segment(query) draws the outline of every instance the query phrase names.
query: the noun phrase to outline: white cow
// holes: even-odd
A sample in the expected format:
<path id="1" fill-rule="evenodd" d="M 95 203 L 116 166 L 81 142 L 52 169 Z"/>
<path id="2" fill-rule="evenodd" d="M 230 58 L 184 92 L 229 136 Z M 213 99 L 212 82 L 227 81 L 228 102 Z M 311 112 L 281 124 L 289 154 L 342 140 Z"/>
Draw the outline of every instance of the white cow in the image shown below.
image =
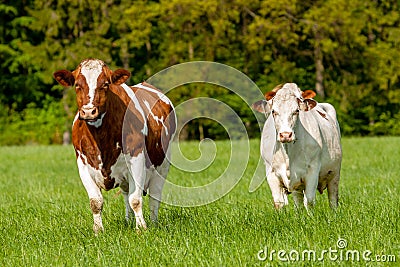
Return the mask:
<path id="1" fill-rule="evenodd" d="M 338 188 L 340 173 L 342 153 L 340 139 L 340 131 L 336 116 L 336 112 L 333 106 L 327 103 L 318 103 L 312 98 L 316 94 L 309 90 L 302 92 L 295 83 L 286 83 L 279 89 L 266 94 L 266 100 L 260 100 L 253 104 L 253 109 L 266 114 L 267 120 L 264 126 L 261 139 L 261 155 L 266 165 L 267 180 L 271 189 L 275 207 L 279 209 L 288 204 L 287 194 L 292 193 L 296 206 L 300 207 L 303 202 L 306 207 L 312 207 L 315 203 L 315 197 L 317 188 L 320 193 L 327 187 L 330 206 L 334 209 L 338 204 Z"/>

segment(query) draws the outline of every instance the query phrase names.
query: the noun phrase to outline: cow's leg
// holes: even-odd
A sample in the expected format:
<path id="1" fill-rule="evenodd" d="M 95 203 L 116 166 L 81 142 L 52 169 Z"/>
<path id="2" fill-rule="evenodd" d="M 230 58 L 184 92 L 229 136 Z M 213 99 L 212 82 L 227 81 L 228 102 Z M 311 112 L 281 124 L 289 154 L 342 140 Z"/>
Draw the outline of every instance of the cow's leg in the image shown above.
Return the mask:
<path id="1" fill-rule="evenodd" d="M 338 205 L 338 192 L 339 188 L 338 188 L 340 176 L 339 171 L 340 173 L 340 170 L 336 172 L 333 178 L 329 181 L 327 186 L 329 203 L 331 208 L 334 209 L 336 209 Z"/>
<path id="2" fill-rule="evenodd" d="M 146 175 L 145 168 L 145 158 L 143 150 L 136 156 L 131 157 L 129 160 L 130 165 L 131 175 L 129 179 L 129 192 L 128 201 L 130 206 L 134 212 L 136 221 L 136 229 L 142 228 L 145 229 L 147 228 L 143 215 L 142 207 L 143 205 L 143 198 L 142 198 L 145 182 Z"/>
<path id="3" fill-rule="evenodd" d="M 128 181 L 123 181 L 120 185 L 120 189 L 122 194 L 124 198 L 125 208 L 125 218 L 127 222 L 129 222 L 131 215 L 133 212 L 133 211 L 129 203 L 129 186 Z"/>
<path id="4" fill-rule="evenodd" d="M 309 172 L 307 173 L 306 178 L 304 182 L 305 183 L 305 187 L 304 191 L 305 197 L 304 206 L 308 209 L 312 208 L 315 204 L 316 192 L 318 184 L 319 172 L 319 168 L 310 168 Z"/>
<path id="5" fill-rule="evenodd" d="M 131 217 L 131 213 L 132 215 L 134 211 L 132 209 L 129 202 L 129 196 L 128 192 L 122 191 L 121 189 L 122 194 L 124 198 L 125 208 L 125 218 L 127 222 L 129 222 Z"/>
<path id="6" fill-rule="evenodd" d="M 275 209 L 280 209 L 284 206 L 288 204 L 288 200 L 286 191 L 282 186 L 282 184 L 278 177 L 277 177 L 275 172 L 273 171 L 268 175 L 267 180 L 270 187 L 273 198 L 274 204 Z"/>
<path id="7" fill-rule="evenodd" d="M 303 208 L 304 206 L 304 195 L 303 190 L 294 190 L 292 193 L 293 198 L 295 205 L 296 208 L 299 209 Z"/>
<path id="8" fill-rule="evenodd" d="M 99 231 L 104 231 L 101 214 L 103 205 L 103 197 L 100 189 L 96 184 L 90 174 L 89 169 L 91 167 L 83 163 L 79 156 L 77 161 L 78 167 L 81 180 L 87 192 L 89 199 L 94 221 L 93 230 L 97 235 Z"/>
<path id="9" fill-rule="evenodd" d="M 154 170 L 152 172 L 152 176 L 150 177 L 149 186 L 149 193 L 150 200 L 149 198 L 150 217 L 152 222 L 157 223 L 158 219 L 158 212 L 162 196 L 162 191 L 169 169 L 170 164 L 167 158 L 166 158 L 162 164 Z"/>

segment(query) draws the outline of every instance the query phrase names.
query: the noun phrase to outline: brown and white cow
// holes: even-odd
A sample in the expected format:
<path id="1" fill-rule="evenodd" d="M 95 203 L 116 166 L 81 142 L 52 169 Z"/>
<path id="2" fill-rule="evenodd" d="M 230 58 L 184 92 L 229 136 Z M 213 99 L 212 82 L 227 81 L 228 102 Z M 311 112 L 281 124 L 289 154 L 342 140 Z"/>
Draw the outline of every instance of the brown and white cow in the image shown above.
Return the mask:
<path id="1" fill-rule="evenodd" d="M 261 139 L 261 154 L 266 166 L 267 179 L 273 196 L 275 207 L 279 209 L 288 203 L 287 194 L 292 193 L 297 207 L 303 204 L 307 207 L 314 206 L 317 188 L 320 193 L 327 187 L 329 202 L 332 208 L 338 206 L 338 186 L 340 175 L 342 153 L 340 139 L 340 131 L 336 116 L 336 112 L 333 106 L 327 103 L 318 103 L 312 98 L 316 94 L 309 90 L 302 92 L 295 83 L 287 83 L 265 94 L 266 100 L 260 100 L 253 104 L 254 109 L 267 114 L 267 120 L 264 126 Z"/>
<path id="2" fill-rule="evenodd" d="M 124 69 L 110 70 L 103 61 L 96 59 L 86 59 L 73 71 L 61 70 L 54 73 L 55 79 L 63 86 L 75 86 L 78 111 L 74 120 L 72 131 L 73 145 L 75 150 L 80 177 L 88 195 L 94 220 L 93 231 L 97 233 L 104 230 L 101 215 L 103 204 L 102 190 L 109 190 L 119 186 L 124 197 L 126 209 L 126 219 L 128 220 L 133 210 L 135 216 L 137 229 L 147 227 L 142 212 L 143 201 L 142 196 L 144 191 L 149 194 L 150 217 L 152 221 L 157 221 L 158 213 L 163 185 L 169 169 L 169 146 L 175 132 L 176 120 L 173 105 L 167 97 L 154 87 L 144 82 L 130 87 L 124 83 L 130 76 L 130 72 Z"/>

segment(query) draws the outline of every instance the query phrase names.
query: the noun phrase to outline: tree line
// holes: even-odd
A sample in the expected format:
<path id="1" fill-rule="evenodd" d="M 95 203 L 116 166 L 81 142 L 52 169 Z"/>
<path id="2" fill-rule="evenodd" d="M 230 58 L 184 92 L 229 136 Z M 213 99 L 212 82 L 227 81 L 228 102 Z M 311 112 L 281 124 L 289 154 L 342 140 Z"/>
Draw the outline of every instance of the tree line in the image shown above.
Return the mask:
<path id="1" fill-rule="evenodd" d="M 269 91 L 278 84 L 286 82 L 295 82 L 303 89 L 314 89 L 317 93 L 316 100 L 332 103 L 336 108 L 343 135 L 400 135 L 400 3 L 396 0 L 349 1 L 345 0 L 280 0 L 157 0 L 112 0 L 98 1 L 76 0 L 3 0 L 0 6 L 0 21 L 0 144 L 62 143 L 64 132 L 69 131 L 76 110 L 73 90 L 62 88 L 52 79 L 52 73 L 59 69 L 74 69 L 82 59 L 90 57 L 100 58 L 112 68 L 126 68 L 132 72 L 131 84 L 137 83 L 170 66 L 189 61 L 212 61 L 222 63 L 240 70 L 254 81 L 263 92 Z M 220 87 L 192 84 L 173 91 L 169 96 L 175 104 L 196 97 L 212 97 L 228 103 L 242 119 L 251 137 L 257 137 L 260 133 L 253 113 L 232 92 Z M 226 138 L 226 132 L 213 120 L 199 119 L 190 122 L 182 133 L 183 139 L 209 138 Z"/>

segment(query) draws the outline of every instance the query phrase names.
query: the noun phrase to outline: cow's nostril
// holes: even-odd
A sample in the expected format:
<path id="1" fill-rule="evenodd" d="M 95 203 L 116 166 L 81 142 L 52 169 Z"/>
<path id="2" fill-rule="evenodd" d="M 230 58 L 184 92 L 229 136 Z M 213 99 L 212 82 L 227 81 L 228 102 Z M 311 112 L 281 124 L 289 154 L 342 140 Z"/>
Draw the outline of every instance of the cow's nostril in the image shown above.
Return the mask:
<path id="1" fill-rule="evenodd" d="M 281 132 L 283 133 L 279 133 L 280 140 L 289 141 L 292 139 L 293 133 L 291 132 Z"/>
<path id="2" fill-rule="evenodd" d="M 91 113 L 93 115 L 95 115 L 97 113 L 97 109 L 95 108 L 94 108 Z"/>

